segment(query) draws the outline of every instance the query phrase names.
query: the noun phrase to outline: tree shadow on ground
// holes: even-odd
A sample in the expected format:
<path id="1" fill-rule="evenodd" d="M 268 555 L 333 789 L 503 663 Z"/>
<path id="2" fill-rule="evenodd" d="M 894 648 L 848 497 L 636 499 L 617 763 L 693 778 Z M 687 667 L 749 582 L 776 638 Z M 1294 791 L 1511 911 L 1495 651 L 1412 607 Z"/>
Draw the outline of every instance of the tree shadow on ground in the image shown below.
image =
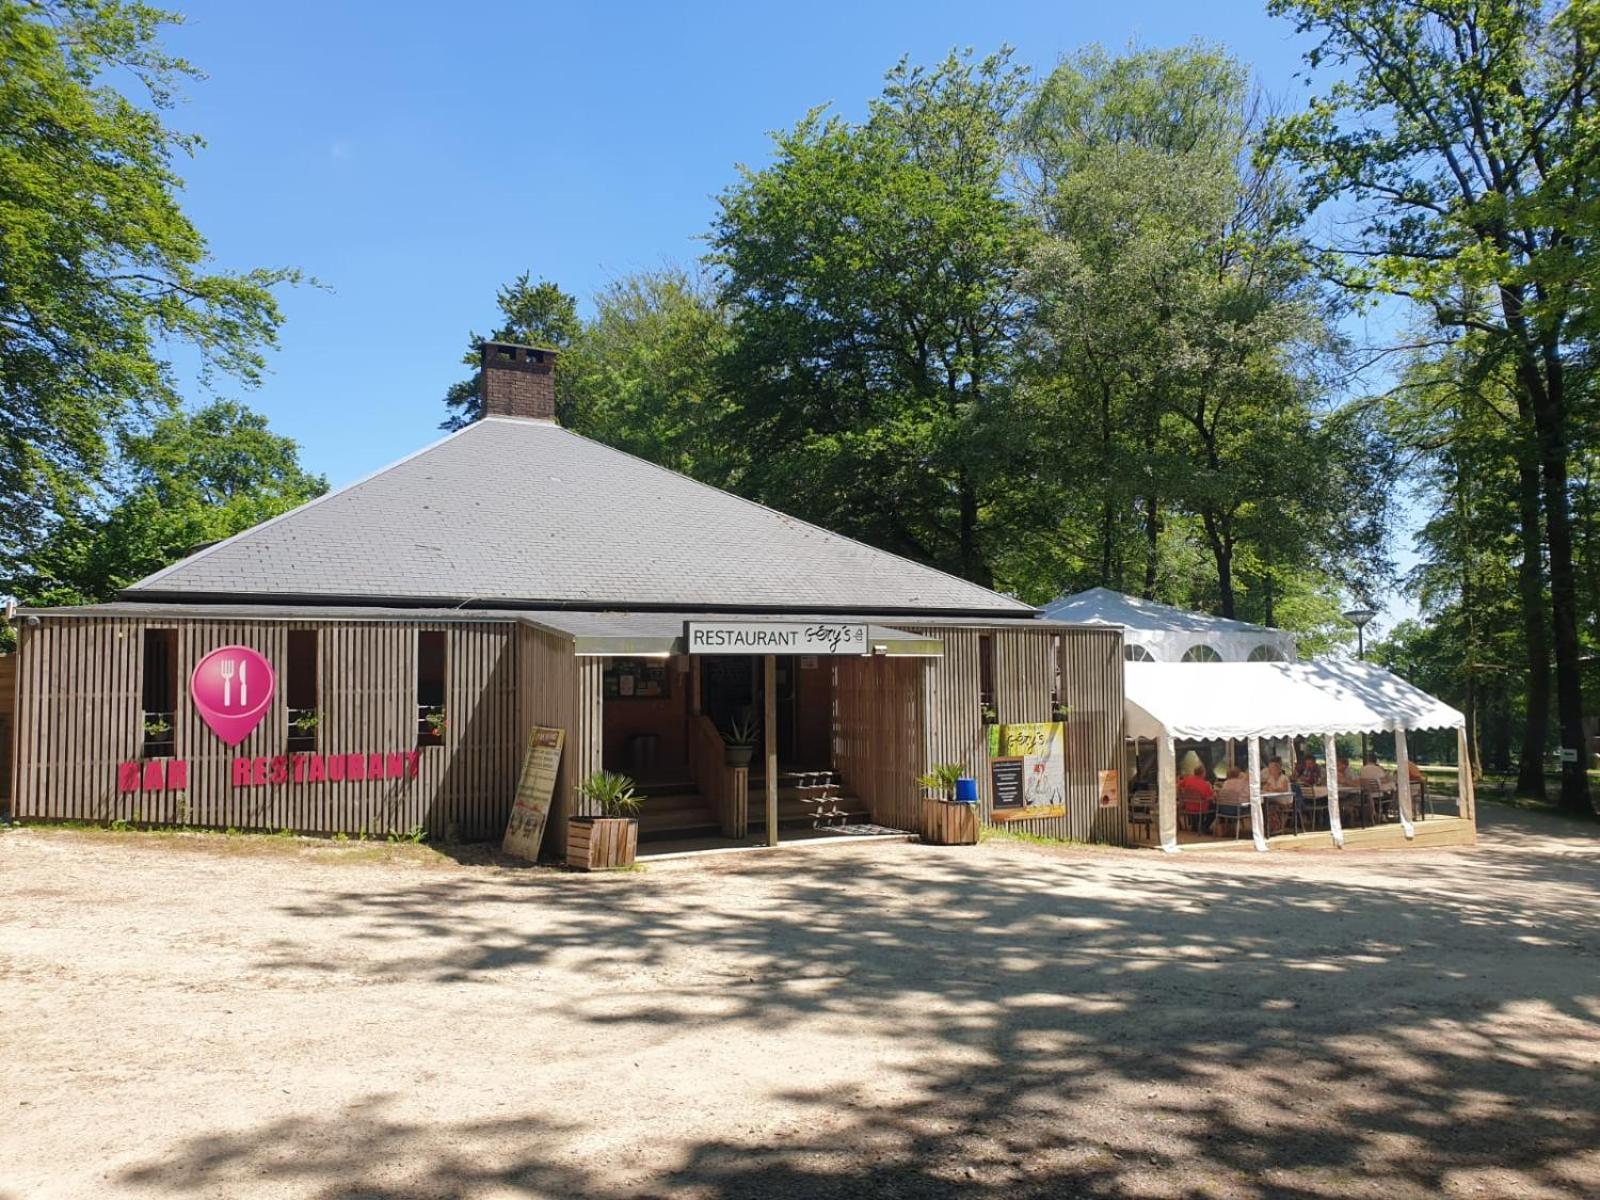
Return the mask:
<path id="1" fill-rule="evenodd" d="M 907 1047 L 904 1084 L 890 1103 L 795 1083 L 768 1098 L 797 1117 L 781 1135 L 703 1137 L 620 1176 L 564 1149 L 561 1104 L 501 1121 L 413 1127 L 374 1098 L 351 1110 L 188 1142 L 123 1179 L 188 1194 L 223 1193 L 234 1178 L 273 1179 L 323 1197 L 544 1196 L 846 1197 L 1051 1196 L 1423 1197 L 1444 1194 L 1579 1196 L 1600 1193 L 1600 859 L 1595 839 L 1519 822 L 1474 854 L 1388 855 L 1359 879 L 1259 858 L 1259 869 L 1127 855 L 1097 861 L 1012 847 L 981 856 L 956 849 L 909 848 L 921 861 L 864 853 L 775 856 L 688 871 L 595 879 L 542 874 L 400 882 L 384 893 L 341 890 L 289 908 L 297 917 L 378 939 L 366 970 L 449 985 L 534 968 L 584 971 L 595 987 L 572 1015 L 624 1044 L 694 1027 L 754 1038 L 786 1026 L 866 1021 Z M 262 969 L 315 975 L 333 970 L 305 942 L 273 944 Z M 717 906 L 719 886 L 731 871 L 761 886 L 760 906 Z M 718 983 L 710 1004 L 703 987 L 675 987 L 687 960 Z M 412 1161 L 404 1176 L 385 1183 L 388 1157 L 404 1146 Z"/>

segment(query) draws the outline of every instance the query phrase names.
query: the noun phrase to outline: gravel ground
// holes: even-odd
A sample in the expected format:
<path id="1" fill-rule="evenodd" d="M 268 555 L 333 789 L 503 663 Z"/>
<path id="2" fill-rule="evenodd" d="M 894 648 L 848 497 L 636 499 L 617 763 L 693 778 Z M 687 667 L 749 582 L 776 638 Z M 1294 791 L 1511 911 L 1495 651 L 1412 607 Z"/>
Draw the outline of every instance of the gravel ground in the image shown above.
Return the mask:
<path id="1" fill-rule="evenodd" d="M 0 837 L 0 1197 L 1072 1197 L 1596 1197 L 1600 1187 L 1600 828 L 1485 806 L 1482 845 L 1470 851 L 1178 855 L 993 843 L 974 848 L 842 844 L 670 863 L 601 878 L 456 861 L 423 849 L 22 829 Z"/>

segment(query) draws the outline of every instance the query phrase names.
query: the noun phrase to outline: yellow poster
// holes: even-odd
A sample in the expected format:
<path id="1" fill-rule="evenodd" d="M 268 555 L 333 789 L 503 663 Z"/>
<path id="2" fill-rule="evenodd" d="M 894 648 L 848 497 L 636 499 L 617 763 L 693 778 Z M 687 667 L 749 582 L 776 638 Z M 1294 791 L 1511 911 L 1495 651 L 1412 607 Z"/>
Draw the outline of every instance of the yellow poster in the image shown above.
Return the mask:
<path id="1" fill-rule="evenodd" d="M 1066 798 L 1064 745 L 1065 725 L 1059 722 L 1009 724 L 991 727 L 991 756 L 1007 787 L 995 786 L 992 820 L 1003 821 L 1065 815 Z"/>
<path id="2" fill-rule="evenodd" d="M 553 796 L 564 740 L 564 729 L 535 726 L 524 763 L 502 847 L 505 853 L 531 861 L 537 859 Z"/>

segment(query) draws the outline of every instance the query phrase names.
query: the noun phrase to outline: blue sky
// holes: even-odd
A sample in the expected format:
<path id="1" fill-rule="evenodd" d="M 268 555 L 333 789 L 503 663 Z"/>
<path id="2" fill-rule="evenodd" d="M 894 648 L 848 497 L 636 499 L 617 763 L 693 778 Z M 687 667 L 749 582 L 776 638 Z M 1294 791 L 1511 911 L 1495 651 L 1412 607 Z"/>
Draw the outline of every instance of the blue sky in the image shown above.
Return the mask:
<path id="1" fill-rule="evenodd" d="M 1268 92 L 1292 101 L 1301 45 L 1287 22 L 1267 18 L 1263 4 L 1125 0 L 1121 3 L 986 3 L 620 4 L 231 3 L 224 0 L 173 1 L 188 17 L 167 43 L 206 72 L 170 120 L 203 136 L 208 145 L 185 167 L 186 205 L 224 267 L 296 265 L 326 285 L 285 293 L 282 343 L 263 388 L 243 397 L 301 444 L 304 461 L 337 487 L 431 441 L 469 330 L 489 328 L 496 287 L 526 269 L 585 298 L 617 274 L 698 256 L 717 193 L 735 177 L 736 164 L 766 161 L 769 131 L 792 125 L 810 106 L 827 102 L 858 115 L 899 56 L 929 63 L 957 45 L 987 51 L 1011 43 L 1020 61 L 1040 71 L 1083 44 L 1169 46 L 1200 37 L 1222 43 L 1253 65 Z"/>

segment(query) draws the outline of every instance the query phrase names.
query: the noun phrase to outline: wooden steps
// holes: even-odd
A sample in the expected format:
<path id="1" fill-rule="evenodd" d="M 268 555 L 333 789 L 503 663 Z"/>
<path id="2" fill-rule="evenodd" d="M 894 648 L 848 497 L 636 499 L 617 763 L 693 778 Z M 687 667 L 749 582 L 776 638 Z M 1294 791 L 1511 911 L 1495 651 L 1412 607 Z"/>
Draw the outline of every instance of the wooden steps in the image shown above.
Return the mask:
<path id="1" fill-rule="evenodd" d="M 838 777 L 827 772 L 781 772 L 779 777 L 778 820 L 779 829 L 864 823 L 871 818 L 866 804 L 857 797 L 839 794 Z M 658 786 L 641 790 L 645 797 L 638 816 L 640 838 L 645 840 L 713 836 L 721 833 L 720 821 L 710 802 L 690 785 Z M 764 781 L 752 778 L 749 793 L 749 828 L 766 829 Z"/>
<path id="2" fill-rule="evenodd" d="M 720 822 L 707 799 L 696 791 L 679 791 L 670 793 L 649 795 L 645 798 L 638 816 L 640 837 L 647 839 L 690 836 L 720 832 Z"/>
<path id="3" fill-rule="evenodd" d="M 791 771 L 779 773 L 778 804 L 779 829 L 859 823 L 870 820 L 870 814 L 864 802 L 857 797 L 841 794 L 841 786 L 836 774 L 830 771 Z M 765 778 L 756 777 L 751 779 L 749 799 L 749 821 L 751 828 L 766 828 Z"/>

